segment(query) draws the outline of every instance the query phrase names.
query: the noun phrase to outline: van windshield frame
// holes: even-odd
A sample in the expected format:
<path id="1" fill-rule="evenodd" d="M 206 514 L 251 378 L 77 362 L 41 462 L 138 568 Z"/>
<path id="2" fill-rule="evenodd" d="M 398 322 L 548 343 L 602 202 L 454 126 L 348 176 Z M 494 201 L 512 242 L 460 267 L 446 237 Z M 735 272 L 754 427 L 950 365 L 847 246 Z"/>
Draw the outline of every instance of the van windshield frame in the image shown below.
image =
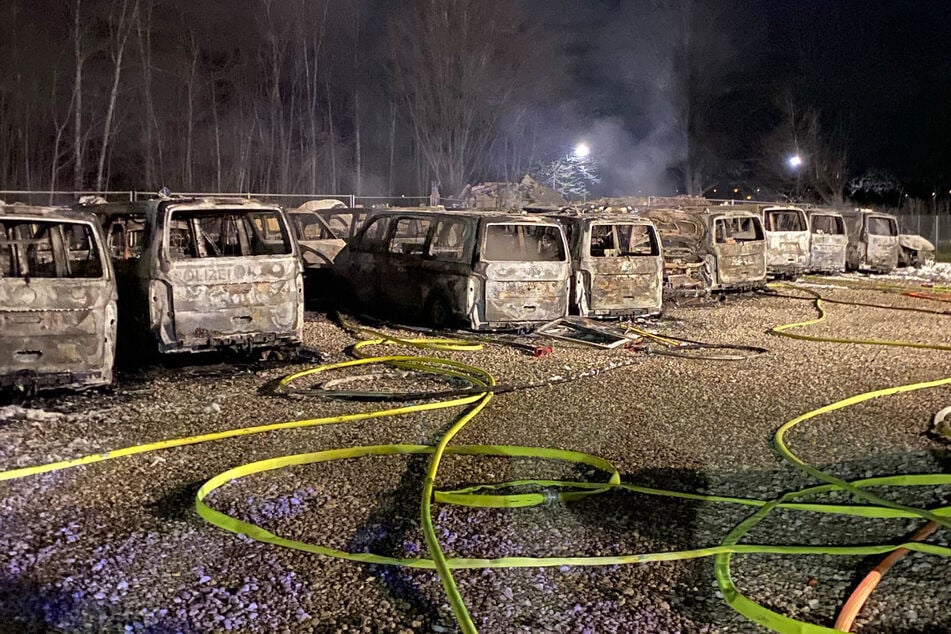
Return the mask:
<path id="1" fill-rule="evenodd" d="M 650 225 L 630 222 L 620 222 L 600 221 L 591 223 L 590 244 L 588 248 L 588 254 L 592 257 L 647 257 L 661 255 L 656 234 Z"/>
<path id="2" fill-rule="evenodd" d="M 493 222 L 486 225 L 481 244 L 481 260 L 488 262 L 567 262 L 567 251 L 562 231 L 559 225 L 553 224 L 509 222 Z"/>
<path id="3" fill-rule="evenodd" d="M 185 208 L 171 208 L 165 224 L 163 239 L 170 260 L 189 260 L 215 258 L 234 258 L 288 256 L 294 253 L 289 228 L 282 213 L 278 209 L 262 208 L 218 207 L 214 208 Z"/>
<path id="4" fill-rule="evenodd" d="M 99 234 L 90 223 L 65 219 L 7 217 L 0 218 L 0 278 L 41 279 L 69 279 L 80 280 L 105 279 L 108 270 L 105 258 L 105 250 Z"/>

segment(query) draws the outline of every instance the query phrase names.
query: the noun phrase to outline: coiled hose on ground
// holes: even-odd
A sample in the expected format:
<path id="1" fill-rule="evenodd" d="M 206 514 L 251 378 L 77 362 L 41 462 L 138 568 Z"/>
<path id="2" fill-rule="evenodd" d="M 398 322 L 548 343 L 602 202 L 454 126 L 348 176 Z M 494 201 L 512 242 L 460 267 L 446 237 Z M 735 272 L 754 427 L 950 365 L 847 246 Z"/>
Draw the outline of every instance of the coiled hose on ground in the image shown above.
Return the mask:
<path id="1" fill-rule="evenodd" d="M 489 403 L 498 386 L 493 376 L 477 367 L 446 358 L 404 355 L 362 356 L 364 348 L 393 344 L 446 351 L 479 349 L 480 344 L 445 338 L 398 339 L 382 333 L 360 329 L 370 337 L 354 345 L 358 359 L 322 365 L 284 377 L 278 389 L 290 390 L 294 382 L 319 373 L 359 366 L 381 365 L 462 380 L 471 386 L 465 393 L 436 396 L 443 399 L 362 413 L 275 423 L 155 442 L 64 461 L 0 472 L 0 480 L 9 480 L 116 458 L 246 435 L 313 426 L 336 424 L 459 407 L 465 407 L 436 445 L 398 444 L 348 447 L 274 458 L 238 466 L 209 479 L 196 494 L 197 512 L 211 524 L 265 543 L 358 562 L 436 569 L 460 627 L 466 634 L 477 630 L 451 573 L 454 569 L 559 566 L 598 566 L 715 557 L 715 576 L 727 604 L 752 621 L 783 633 L 814 634 L 836 630 L 790 618 L 747 599 L 733 583 L 729 568 L 734 553 L 763 553 L 797 555 L 867 556 L 910 551 L 950 557 L 951 549 L 912 538 L 902 543 L 842 546 L 805 546 L 740 543 L 747 533 L 775 509 L 875 518 L 919 518 L 938 527 L 951 528 L 951 506 L 928 509 L 894 503 L 866 490 L 871 487 L 937 486 L 951 484 L 951 474 L 924 474 L 874 477 L 845 482 L 799 459 L 784 442 L 789 431 L 802 423 L 869 400 L 951 384 L 951 378 L 881 389 L 856 395 L 800 415 L 779 427 L 773 442 L 783 459 L 823 483 L 770 500 L 710 495 L 630 485 L 621 481 L 621 474 L 610 462 L 593 455 L 574 451 L 540 447 L 496 445 L 451 445 L 452 438 Z M 436 535 L 431 514 L 433 503 L 486 508 L 519 508 L 549 503 L 552 495 L 535 492 L 497 493 L 497 491 L 544 487 L 565 503 L 615 489 L 712 503 L 748 506 L 756 510 L 727 534 L 719 546 L 676 551 L 593 557 L 560 557 L 446 558 Z M 369 553 L 353 553 L 284 537 L 215 509 L 204 502 L 209 494 L 238 478 L 291 466 L 366 456 L 424 454 L 431 456 L 421 488 L 421 523 L 430 557 L 398 558 Z M 591 466 L 605 475 L 601 482 L 530 479 L 477 485 L 455 490 L 438 490 L 439 463 L 445 454 L 527 457 Z M 948 351 L 951 346 L 905 342 L 812 337 L 788 331 L 825 320 L 821 297 L 812 293 L 820 318 L 772 328 L 772 334 L 813 341 L 902 346 Z M 800 503 L 802 497 L 847 490 L 860 504 Z M 680 340 L 668 338 L 667 346 L 671 348 Z"/>

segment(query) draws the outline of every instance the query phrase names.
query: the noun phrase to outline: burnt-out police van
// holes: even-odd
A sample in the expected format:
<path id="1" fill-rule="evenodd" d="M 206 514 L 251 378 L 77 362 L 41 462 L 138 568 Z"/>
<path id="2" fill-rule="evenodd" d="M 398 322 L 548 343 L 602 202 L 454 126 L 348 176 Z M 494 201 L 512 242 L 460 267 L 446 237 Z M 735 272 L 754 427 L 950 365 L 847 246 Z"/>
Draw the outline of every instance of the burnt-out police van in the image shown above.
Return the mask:
<path id="1" fill-rule="evenodd" d="M 302 340 L 304 298 L 300 254 L 285 212 L 280 207 L 246 199 L 163 198 L 139 202 L 102 205 L 93 208 L 102 223 L 118 276 L 122 339 L 124 345 L 150 340 L 151 349 L 160 353 L 184 353 L 226 349 L 246 352 L 297 347 Z"/>
<path id="2" fill-rule="evenodd" d="M 117 303 L 116 281 L 105 249 L 104 238 L 95 217 L 89 213 L 63 208 L 0 204 L 0 361 L 0 387 L 32 391 L 48 388 L 83 388 L 109 385 L 112 381 L 116 347 Z"/>

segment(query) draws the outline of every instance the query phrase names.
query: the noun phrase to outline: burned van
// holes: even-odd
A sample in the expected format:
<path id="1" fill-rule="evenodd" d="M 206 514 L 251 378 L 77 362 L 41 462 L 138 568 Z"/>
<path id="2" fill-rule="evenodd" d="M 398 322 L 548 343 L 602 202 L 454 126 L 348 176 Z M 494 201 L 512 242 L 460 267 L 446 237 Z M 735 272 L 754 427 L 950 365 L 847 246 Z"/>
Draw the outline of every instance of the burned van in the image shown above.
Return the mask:
<path id="1" fill-rule="evenodd" d="M 335 269 L 342 291 L 358 303 L 399 317 L 420 318 L 437 327 L 459 323 L 476 330 L 507 328 L 540 324 L 565 316 L 568 308 L 570 265 L 564 234 L 559 225 L 551 219 L 499 212 L 389 210 L 373 216 L 335 259 Z"/>
<path id="2" fill-rule="evenodd" d="M 660 235 L 665 263 L 665 283 L 668 293 L 675 295 L 697 295 L 712 291 L 747 290 L 765 286 L 766 268 L 766 243 L 760 216 L 756 212 L 724 208 L 706 208 L 699 210 L 648 209 L 639 213 L 655 224 Z"/>
<path id="3" fill-rule="evenodd" d="M 832 274 L 845 271 L 848 240 L 843 217 L 840 213 L 830 210 L 813 210 L 808 213 L 810 232 L 810 260 L 809 271 L 823 273 Z"/>
<path id="4" fill-rule="evenodd" d="M 900 245 L 898 267 L 912 267 L 919 268 L 933 265 L 935 261 L 936 249 L 934 244 L 922 236 L 917 234 L 905 233 L 899 233 L 899 247 Z"/>
<path id="5" fill-rule="evenodd" d="M 281 208 L 245 199 L 164 198 L 157 200 L 101 206 L 95 210 L 102 221 L 119 280 L 120 310 L 123 341 L 152 341 L 153 350 L 162 353 L 180 353 L 227 349 L 243 351 L 294 347 L 302 341 L 303 289 L 298 247 Z"/>
<path id="6" fill-rule="evenodd" d="M 810 234 L 807 215 L 801 208 L 790 206 L 772 206 L 761 209 L 766 240 L 767 260 L 767 275 L 779 277 L 795 277 L 805 272 L 809 266 L 810 248 Z"/>
<path id="7" fill-rule="evenodd" d="M 700 214 L 706 229 L 706 241 L 707 251 L 705 258 L 712 283 L 711 290 L 746 290 L 765 287 L 767 251 L 764 232 L 760 216 L 753 212 L 747 211 L 712 208 Z"/>
<path id="8" fill-rule="evenodd" d="M 706 232 L 704 224 L 696 214 L 674 209 L 645 209 L 639 215 L 650 220 L 655 226 L 661 240 L 664 266 L 664 292 L 676 296 L 699 296 L 709 293 L 711 284 L 704 257 L 706 250 L 704 239 Z"/>
<path id="9" fill-rule="evenodd" d="M 899 255 L 899 232 L 897 218 L 893 215 L 881 213 L 868 209 L 857 209 L 841 212 L 845 223 L 848 236 L 847 258 L 846 265 L 848 270 L 888 273 L 897 267 Z"/>
<path id="10" fill-rule="evenodd" d="M 572 264 L 571 308 L 581 316 L 602 317 L 660 314 L 662 305 L 664 262 L 656 229 L 651 221 L 626 214 L 610 213 L 594 213 L 581 215 L 562 214 L 554 216 L 563 226 L 568 241 Z"/>
<path id="11" fill-rule="evenodd" d="M 346 243 L 330 227 L 326 220 L 315 211 L 301 207 L 287 211 L 288 218 L 299 248 L 303 269 L 305 292 L 307 299 L 327 296 L 333 277 L 333 260 Z"/>
<path id="12" fill-rule="evenodd" d="M 83 388 L 107 385 L 112 382 L 116 344 L 117 300 L 116 284 L 111 265 L 105 253 L 104 237 L 93 214 L 67 209 L 0 204 L 0 387 L 32 391 L 47 388 Z"/>

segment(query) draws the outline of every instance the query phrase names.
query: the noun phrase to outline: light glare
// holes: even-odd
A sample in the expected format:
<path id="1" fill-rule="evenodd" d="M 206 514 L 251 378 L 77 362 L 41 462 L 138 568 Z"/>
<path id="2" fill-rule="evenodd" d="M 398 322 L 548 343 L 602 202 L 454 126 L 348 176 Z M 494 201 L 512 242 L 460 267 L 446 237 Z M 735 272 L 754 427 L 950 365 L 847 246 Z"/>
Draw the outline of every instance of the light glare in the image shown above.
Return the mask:
<path id="1" fill-rule="evenodd" d="M 591 150 L 587 143 L 581 142 L 576 145 L 574 149 L 574 155 L 579 158 L 585 158 L 589 156 Z"/>

